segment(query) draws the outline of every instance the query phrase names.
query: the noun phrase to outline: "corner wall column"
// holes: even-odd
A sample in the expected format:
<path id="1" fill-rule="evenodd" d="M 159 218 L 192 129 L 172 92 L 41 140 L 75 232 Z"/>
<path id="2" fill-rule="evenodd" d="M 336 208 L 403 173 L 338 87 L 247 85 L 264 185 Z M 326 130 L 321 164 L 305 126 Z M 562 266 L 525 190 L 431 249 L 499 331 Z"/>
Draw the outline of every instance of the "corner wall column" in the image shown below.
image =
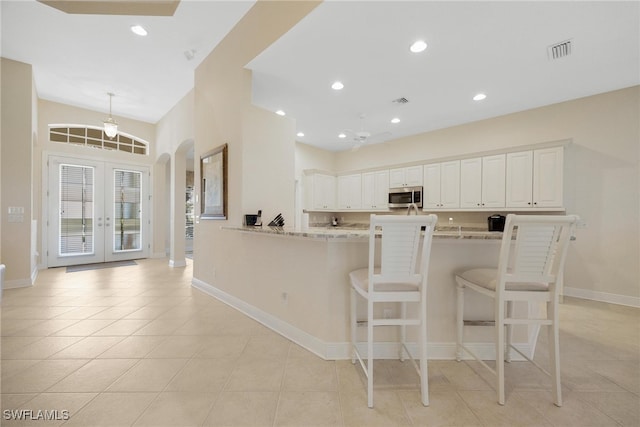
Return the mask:
<path id="1" fill-rule="evenodd" d="M 169 265 L 172 267 L 181 267 L 186 266 L 185 251 L 185 228 L 186 224 L 185 217 L 185 201 L 186 179 L 186 157 L 183 150 L 178 150 L 171 157 L 170 215 L 170 242 Z"/>

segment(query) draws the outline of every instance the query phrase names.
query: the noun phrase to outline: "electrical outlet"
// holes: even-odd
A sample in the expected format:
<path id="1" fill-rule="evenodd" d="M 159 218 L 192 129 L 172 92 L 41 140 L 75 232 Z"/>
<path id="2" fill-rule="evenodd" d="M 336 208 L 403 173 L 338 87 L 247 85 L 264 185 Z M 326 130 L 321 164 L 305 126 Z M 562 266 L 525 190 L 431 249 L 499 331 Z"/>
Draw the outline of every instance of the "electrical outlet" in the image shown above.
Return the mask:
<path id="1" fill-rule="evenodd" d="M 383 311 L 383 318 L 388 319 L 389 319 L 393 317 L 393 310 L 390 308 L 385 308 Z"/>

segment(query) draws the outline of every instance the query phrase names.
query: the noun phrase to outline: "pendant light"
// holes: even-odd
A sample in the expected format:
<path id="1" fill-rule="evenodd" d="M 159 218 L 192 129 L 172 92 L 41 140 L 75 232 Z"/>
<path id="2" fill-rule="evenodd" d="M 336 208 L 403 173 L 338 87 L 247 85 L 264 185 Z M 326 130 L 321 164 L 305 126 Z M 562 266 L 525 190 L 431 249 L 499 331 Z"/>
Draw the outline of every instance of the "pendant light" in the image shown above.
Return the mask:
<path id="1" fill-rule="evenodd" d="M 117 122 L 113 119 L 112 114 L 112 97 L 115 95 L 112 93 L 108 93 L 109 99 L 109 117 L 103 122 L 104 126 L 104 131 L 107 136 L 112 139 L 117 135 L 118 127 Z"/>

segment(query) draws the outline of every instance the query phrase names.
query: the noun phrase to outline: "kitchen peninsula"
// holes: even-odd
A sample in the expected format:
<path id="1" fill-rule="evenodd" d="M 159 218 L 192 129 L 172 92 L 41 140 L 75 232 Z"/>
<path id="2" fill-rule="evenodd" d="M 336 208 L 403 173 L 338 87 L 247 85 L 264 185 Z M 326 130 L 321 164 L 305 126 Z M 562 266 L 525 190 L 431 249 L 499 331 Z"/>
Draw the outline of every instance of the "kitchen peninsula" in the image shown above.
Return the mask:
<path id="1" fill-rule="evenodd" d="M 227 279 L 234 284 L 232 292 L 223 290 L 212 284 L 195 281 L 194 286 L 214 296 L 325 359 L 350 359 L 349 342 L 349 272 L 367 265 L 369 229 L 355 228 L 313 227 L 306 229 L 260 227 L 222 226 L 222 233 L 230 234 L 227 261 L 238 276 Z M 444 227 L 435 231 L 431 255 L 428 288 L 428 325 L 429 357 L 433 359 L 455 359 L 455 302 L 456 288 L 453 273 L 460 268 L 496 265 L 502 233 L 452 227 Z M 490 301 L 480 296 L 471 296 L 466 305 L 468 309 L 466 316 L 475 320 L 489 320 L 493 311 Z M 476 328 L 470 329 L 477 352 L 493 358 L 492 328 Z M 377 357 L 396 357 L 395 329 L 391 328 L 378 334 Z M 523 332 L 513 340 L 525 351 L 530 350 L 529 335 Z M 399 309 L 391 304 L 392 311 Z"/>

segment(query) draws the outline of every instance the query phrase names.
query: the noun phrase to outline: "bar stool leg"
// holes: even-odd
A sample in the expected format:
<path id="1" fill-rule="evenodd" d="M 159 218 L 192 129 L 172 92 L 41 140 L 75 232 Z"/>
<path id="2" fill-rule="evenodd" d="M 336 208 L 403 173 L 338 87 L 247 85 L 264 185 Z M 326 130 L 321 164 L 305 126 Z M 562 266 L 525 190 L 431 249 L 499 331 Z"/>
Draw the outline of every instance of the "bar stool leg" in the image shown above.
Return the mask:
<path id="1" fill-rule="evenodd" d="M 552 385 L 554 402 L 556 406 L 561 407 L 562 405 L 560 370 L 559 345 L 559 337 L 558 300 L 547 302 L 547 312 L 552 321 L 552 323 L 548 327 L 549 336 L 548 336 L 551 365 L 551 371 L 553 384 Z"/>
<path id="2" fill-rule="evenodd" d="M 356 311 L 357 303 L 356 299 L 357 297 L 356 292 L 352 286 L 350 289 L 350 298 L 351 310 L 350 314 L 351 332 L 351 358 L 352 364 L 355 364 L 356 359 L 355 348 L 357 341 L 357 320 Z"/>
<path id="3" fill-rule="evenodd" d="M 463 318 L 464 312 L 464 286 L 457 284 L 457 300 L 456 323 L 456 327 L 457 331 L 456 338 L 456 359 L 458 362 L 462 360 L 463 351 L 462 348 L 462 343 L 464 327 L 464 322 Z"/>

